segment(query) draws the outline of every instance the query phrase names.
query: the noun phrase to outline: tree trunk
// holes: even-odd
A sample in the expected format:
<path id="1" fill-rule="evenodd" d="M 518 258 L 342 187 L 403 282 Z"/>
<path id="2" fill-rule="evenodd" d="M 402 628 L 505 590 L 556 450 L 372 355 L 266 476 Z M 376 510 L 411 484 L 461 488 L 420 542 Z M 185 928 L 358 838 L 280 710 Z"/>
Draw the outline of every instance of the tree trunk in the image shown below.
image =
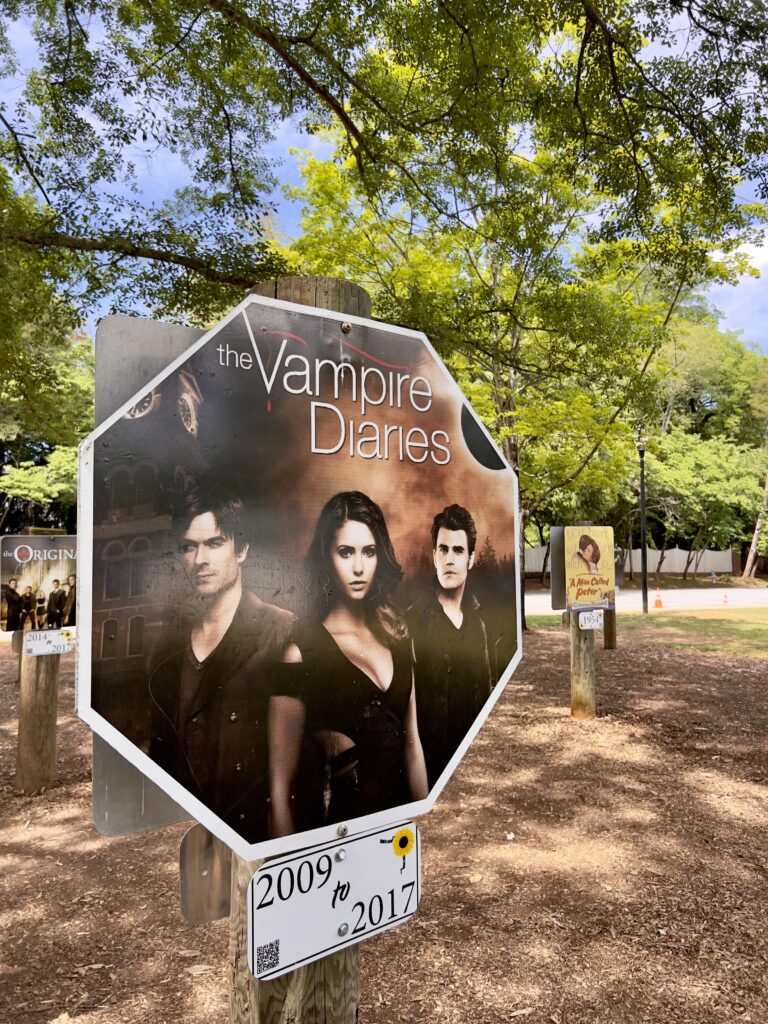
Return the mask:
<path id="1" fill-rule="evenodd" d="M 699 541 L 702 537 L 704 532 L 704 526 L 700 526 L 695 535 L 691 541 L 691 545 L 686 562 L 683 575 L 683 580 L 687 580 L 687 575 L 691 565 L 693 562 L 698 550 L 697 545 Z"/>
<path id="2" fill-rule="evenodd" d="M 522 629 L 527 631 L 525 609 L 525 528 L 527 521 L 527 511 L 521 506 L 519 510 L 519 514 L 520 530 L 518 548 L 518 554 L 520 573 L 520 585 L 521 619 Z"/>
<path id="3" fill-rule="evenodd" d="M 746 579 L 754 577 L 756 569 L 759 543 L 765 527 L 766 519 L 768 516 L 768 473 L 766 473 L 765 490 L 763 502 L 760 511 L 758 515 L 752 540 L 743 573 L 741 578 Z"/>
<path id="4" fill-rule="evenodd" d="M 660 584 L 660 574 L 662 565 L 665 558 L 666 552 L 668 545 L 668 536 L 665 535 L 664 541 L 659 553 L 659 557 L 654 575 L 654 581 L 657 588 Z"/>
<path id="5" fill-rule="evenodd" d="M 629 526 L 627 537 L 628 563 L 629 561 L 628 572 L 628 577 L 630 581 L 634 581 L 633 556 L 633 547 L 632 530 Z"/>
<path id="6" fill-rule="evenodd" d="M 543 562 L 542 572 L 541 573 L 541 582 L 544 586 L 547 571 L 547 567 L 549 559 L 550 551 L 550 546 L 549 541 L 546 546 Z"/>
<path id="7" fill-rule="evenodd" d="M 685 580 L 687 579 L 687 575 L 695 553 L 693 546 L 688 553 L 688 557 L 687 557 L 682 578 Z"/>

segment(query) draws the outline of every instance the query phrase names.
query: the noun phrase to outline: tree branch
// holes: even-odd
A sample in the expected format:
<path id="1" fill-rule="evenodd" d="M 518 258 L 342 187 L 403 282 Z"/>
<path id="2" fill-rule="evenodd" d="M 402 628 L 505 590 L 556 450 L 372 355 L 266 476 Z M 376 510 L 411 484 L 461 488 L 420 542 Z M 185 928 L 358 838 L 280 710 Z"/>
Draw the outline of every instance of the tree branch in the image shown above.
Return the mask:
<path id="1" fill-rule="evenodd" d="M 2 112 L 2 108 L 0 108 L 0 121 L 6 129 L 11 137 L 15 151 L 19 160 L 26 168 L 30 176 L 42 195 L 48 205 L 52 205 L 50 199 L 46 190 L 38 177 L 36 172 L 16 131 L 12 125 L 5 117 Z"/>
<path id="2" fill-rule="evenodd" d="M 580 474 L 601 447 L 610 428 L 629 403 L 631 396 L 631 389 L 627 387 L 624 399 L 617 405 L 606 424 L 606 428 L 601 438 L 597 440 L 573 471 L 544 490 L 527 510 L 529 515 L 536 511 L 551 494 L 577 479 Z M 637 379 L 643 378 L 650 365 L 651 361 L 657 350 L 657 346 L 653 345 L 650 349 L 644 362 L 637 375 Z"/>
<path id="3" fill-rule="evenodd" d="M 93 238 L 49 230 L 11 230 L 3 230 L 0 237 L 13 242 L 37 248 L 50 247 L 80 252 L 111 253 L 123 257 L 142 259 L 182 267 L 213 283 L 248 288 L 257 282 L 259 273 L 258 267 L 250 274 L 217 270 L 210 262 L 198 257 L 192 257 L 170 250 L 142 244 L 116 237 L 106 236 Z"/>

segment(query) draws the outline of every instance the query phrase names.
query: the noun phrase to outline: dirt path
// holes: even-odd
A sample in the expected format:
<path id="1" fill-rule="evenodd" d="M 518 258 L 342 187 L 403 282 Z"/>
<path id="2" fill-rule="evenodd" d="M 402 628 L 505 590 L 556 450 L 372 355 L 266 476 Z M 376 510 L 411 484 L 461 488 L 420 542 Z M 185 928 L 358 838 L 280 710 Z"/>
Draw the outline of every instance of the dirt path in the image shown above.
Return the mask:
<path id="1" fill-rule="evenodd" d="M 360 1017 L 365 1024 L 531 1021 L 558 1024 L 709 1024 L 713 1021 L 768 1022 L 768 787 L 768 660 L 683 650 L 637 633 L 620 639 L 620 651 L 598 653 L 601 717 L 594 723 L 573 723 L 567 714 L 568 635 L 544 629 L 530 634 L 522 668 L 435 811 L 421 822 L 424 841 L 424 897 L 415 922 L 366 943 L 363 950 L 363 1001 Z M 89 1024 L 222 1024 L 226 1019 L 227 922 L 196 928 L 182 922 L 177 900 L 177 852 L 184 825 L 122 839 L 99 838 L 90 823 L 89 732 L 73 718 L 72 659 L 66 663 L 61 696 L 60 783 L 50 792 L 34 798 L 13 798 L 16 690 L 13 661 L 0 653 L 0 772 L 3 840 L 0 849 L 0 1020 Z"/>

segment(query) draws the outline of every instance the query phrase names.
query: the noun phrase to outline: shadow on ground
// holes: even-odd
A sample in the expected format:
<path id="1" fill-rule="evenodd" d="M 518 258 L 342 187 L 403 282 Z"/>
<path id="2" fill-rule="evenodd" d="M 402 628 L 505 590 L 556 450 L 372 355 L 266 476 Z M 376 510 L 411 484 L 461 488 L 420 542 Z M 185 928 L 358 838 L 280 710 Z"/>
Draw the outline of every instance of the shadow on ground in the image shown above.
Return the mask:
<path id="1" fill-rule="evenodd" d="M 361 1022 L 379 1024 L 409 1021 L 492 1024 L 518 1019 L 555 1024 L 708 1024 L 717 1021 L 768 1022 L 766 915 L 768 827 L 768 660 L 677 648 L 638 631 L 621 637 L 618 652 L 598 651 L 599 719 L 573 723 L 568 714 L 568 636 L 556 630 L 540 630 L 527 637 L 524 663 L 433 813 L 423 820 L 424 879 L 422 907 L 413 922 L 363 945 Z M 226 1020 L 227 923 L 195 928 L 183 923 L 178 906 L 178 845 L 184 825 L 116 840 L 99 837 L 90 823 L 90 733 L 73 718 L 72 660 L 66 662 L 60 708 L 60 780 L 50 792 L 29 799 L 12 796 L 16 690 L 11 656 L 0 654 L 0 779 L 2 790 L 0 1021 L 142 1024 L 218 1024 Z"/>

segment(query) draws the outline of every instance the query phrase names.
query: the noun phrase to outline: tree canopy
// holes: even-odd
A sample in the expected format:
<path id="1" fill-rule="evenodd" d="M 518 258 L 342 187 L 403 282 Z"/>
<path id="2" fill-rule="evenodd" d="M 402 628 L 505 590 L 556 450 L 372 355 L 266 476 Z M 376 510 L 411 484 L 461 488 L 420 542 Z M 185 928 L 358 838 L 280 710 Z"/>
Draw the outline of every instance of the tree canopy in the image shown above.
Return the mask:
<path id="1" fill-rule="evenodd" d="M 0 73 L 9 84 L 0 103 L 0 243 L 14 339 L 46 332 L 64 338 L 87 307 L 141 311 L 204 324 L 240 298 L 245 287 L 292 266 L 351 277 L 374 291 L 378 315 L 427 330 L 521 474 L 525 516 L 549 519 L 626 500 L 636 424 L 651 423 L 671 438 L 673 426 L 711 442 L 733 429 L 732 443 L 754 448 L 757 435 L 740 411 L 747 392 L 716 380 L 722 359 L 688 366 L 673 353 L 685 349 L 683 319 L 706 331 L 692 313 L 696 288 L 713 281 L 732 281 L 747 268 L 740 243 L 761 238 L 768 196 L 768 135 L 763 95 L 768 75 L 768 14 L 762 1 L 556 0 L 546 5 L 520 0 L 410 2 L 383 0 L 285 2 L 212 0 L 0 0 Z M 334 140 L 336 158 L 306 164 L 304 239 L 281 249 L 268 235 L 267 218 L 277 177 L 268 149 L 287 121 Z M 142 190 L 147 169 L 166 185 L 152 202 Z M 21 473 L 32 494 L 37 455 Z M 55 373 L 49 364 L 32 362 L 30 372 Z"/>
<path id="2" fill-rule="evenodd" d="M 485 230 L 499 232 L 500 258 L 509 239 L 508 217 L 515 222 L 548 181 L 541 153 L 555 154 L 559 179 L 583 181 L 596 197 L 591 232 L 606 238 L 625 237 L 687 267 L 693 276 L 712 241 L 728 253 L 752 226 L 756 211 L 740 204 L 736 187 L 747 178 L 763 199 L 768 193 L 768 136 L 761 94 L 768 73 L 764 45 L 768 15 L 760 0 L 679 3 L 654 0 L 559 0 L 555 3 L 440 1 L 434 4 L 379 0 L 352 3 L 203 0 L 53 0 L 1 0 L 0 69 L 19 89 L 0 108 L 0 161 L 5 170 L 0 232 L 8 256 L 31 250 L 74 257 L 77 301 L 104 300 L 121 309 L 141 301 L 164 315 L 205 320 L 248 285 L 282 267 L 262 235 L 261 223 L 274 178 L 264 147 L 287 117 L 297 119 L 310 131 L 321 125 L 340 129 L 366 195 L 404 195 L 447 223 L 471 228 L 482 210 Z M 166 199 L 150 205 L 137 190 L 137 166 L 146 160 L 180 182 Z M 17 53 L 12 41 L 27 35 L 30 47 Z"/>

